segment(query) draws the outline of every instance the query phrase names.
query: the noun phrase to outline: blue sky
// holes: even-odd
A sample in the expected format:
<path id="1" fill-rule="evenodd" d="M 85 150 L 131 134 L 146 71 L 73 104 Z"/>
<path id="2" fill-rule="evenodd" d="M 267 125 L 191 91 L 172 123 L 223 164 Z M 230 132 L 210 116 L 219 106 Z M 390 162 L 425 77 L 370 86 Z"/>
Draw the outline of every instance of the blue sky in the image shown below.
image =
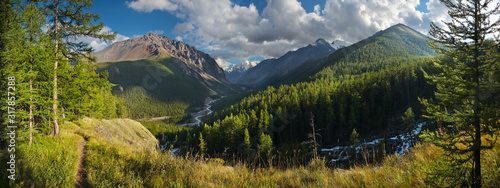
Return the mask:
<path id="1" fill-rule="evenodd" d="M 97 0 L 89 11 L 99 13 L 107 31 L 115 31 L 119 34 L 115 41 L 138 37 L 150 32 L 168 37 L 176 40 L 180 40 L 209 54 L 223 66 L 244 61 L 258 61 L 268 58 L 279 57 L 288 51 L 297 49 L 313 42 L 318 38 L 323 38 L 328 41 L 341 40 L 353 43 L 370 36 L 377 31 L 384 29 L 398 23 L 402 23 L 426 34 L 431 21 L 437 22 L 447 19 L 445 7 L 437 0 L 300 0 L 151 0 Z M 84 39 L 98 51 L 111 44 L 105 42 L 92 39 Z"/>

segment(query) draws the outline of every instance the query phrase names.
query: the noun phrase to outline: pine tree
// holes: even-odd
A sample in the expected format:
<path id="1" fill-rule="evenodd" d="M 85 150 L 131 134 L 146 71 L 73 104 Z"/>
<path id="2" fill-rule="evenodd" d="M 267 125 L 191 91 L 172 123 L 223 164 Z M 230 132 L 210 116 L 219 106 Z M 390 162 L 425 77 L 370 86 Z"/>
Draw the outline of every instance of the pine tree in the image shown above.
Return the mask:
<path id="1" fill-rule="evenodd" d="M 204 141 L 202 133 L 200 133 L 199 138 L 199 142 L 200 140 L 199 146 L 202 159 L 203 158 L 207 150 L 205 141 Z"/>
<path id="2" fill-rule="evenodd" d="M 91 37 L 107 41 L 111 40 L 115 37 L 116 33 L 111 34 L 101 32 L 104 25 L 102 22 L 96 25 L 92 22 L 98 20 L 99 20 L 99 15 L 84 12 L 92 6 L 93 2 L 92 0 L 73 0 L 71 1 L 57 0 L 44 3 L 48 3 L 46 15 L 50 18 L 51 27 L 48 31 L 55 43 L 54 56 L 53 92 L 53 119 L 54 121 L 53 134 L 59 135 L 58 84 L 58 67 L 61 57 L 68 59 L 77 59 L 81 57 L 86 57 L 90 60 L 93 60 L 88 55 L 93 49 L 86 43 L 73 41 L 75 37 Z"/>
<path id="3" fill-rule="evenodd" d="M 261 133 L 261 135 L 259 139 L 259 144 L 260 142 L 259 148 L 261 152 L 262 153 L 266 153 L 270 152 L 274 149 L 273 147 L 273 143 L 271 138 L 270 135 L 264 134 L 266 133 Z"/>
<path id="4" fill-rule="evenodd" d="M 29 2 L 26 4 L 16 6 L 19 17 L 20 24 L 23 29 L 23 36 L 19 37 L 17 42 L 22 44 L 24 52 L 20 57 L 19 62 L 22 74 L 19 80 L 21 80 L 20 86 L 24 86 L 19 89 L 26 100 L 24 101 L 25 105 L 22 105 L 26 108 L 21 108 L 20 111 L 24 111 L 27 116 L 29 127 L 28 125 L 29 135 L 29 145 L 32 145 L 32 140 L 35 123 L 35 116 L 39 114 L 42 109 L 38 107 L 39 102 L 42 97 L 42 93 L 37 88 L 37 86 L 47 82 L 41 75 L 43 70 L 48 67 L 47 63 L 51 61 L 50 54 L 51 43 L 46 33 L 42 32 L 42 29 L 45 25 L 46 21 L 42 14 L 41 8 L 36 6 L 34 2 Z"/>
<path id="5" fill-rule="evenodd" d="M 403 122 L 404 122 L 404 126 L 405 132 L 409 133 L 410 138 L 412 141 L 413 144 L 413 131 L 412 131 L 414 127 L 415 116 L 413 112 L 411 107 L 409 107 L 402 118 Z"/>
<path id="6" fill-rule="evenodd" d="M 249 132 L 247 128 L 245 128 L 244 133 L 244 137 L 243 148 L 244 154 L 248 154 L 250 151 L 251 145 Z"/>
<path id="7" fill-rule="evenodd" d="M 8 74 L 7 67 L 8 62 L 7 61 L 7 55 L 6 48 L 9 42 L 9 33 L 11 29 L 15 23 L 14 22 L 15 14 L 12 8 L 12 2 L 9 0 L 1 0 L 0 3 L 0 64 L 0 91 L 7 91 L 8 86 L 7 83 L 7 78 Z M 6 123 L 7 115 L 7 108 L 4 104 L 0 104 L 1 105 L 0 112 L 0 123 L 2 126 L 0 133 L 3 136 L 0 136 L 0 146 L 2 149 L 6 145 L 6 141 L 8 138 L 5 133 L 7 129 Z M 7 99 L 7 92 L 0 92 L 0 99 Z"/>
<path id="8" fill-rule="evenodd" d="M 436 171 L 436 178 L 443 179 L 452 186 L 460 185 L 465 186 L 481 187 L 481 150 L 492 148 L 494 142 L 483 135 L 492 135 L 499 127 L 499 94 L 500 88 L 498 76 L 500 72 L 498 36 L 494 36 L 496 41 L 487 40 L 488 35 L 497 35 L 500 30 L 500 20 L 492 20 L 494 15 L 500 14 L 500 2 L 496 2 L 496 5 L 492 5 L 493 0 L 472 0 L 462 1 L 440 0 L 449 8 L 448 13 L 453 20 L 445 23 L 448 29 L 444 29 L 431 22 L 430 34 L 433 38 L 429 44 L 436 52 L 445 56 L 435 61 L 432 65 L 439 73 L 425 76 L 437 86 L 436 101 L 420 100 L 426 107 L 426 117 L 439 120 L 448 125 L 449 132 L 441 136 L 429 134 L 436 145 L 444 149 L 452 160 L 449 168 Z M 450 169 L 462 171 L 467 173 L 456 173 Z"/>

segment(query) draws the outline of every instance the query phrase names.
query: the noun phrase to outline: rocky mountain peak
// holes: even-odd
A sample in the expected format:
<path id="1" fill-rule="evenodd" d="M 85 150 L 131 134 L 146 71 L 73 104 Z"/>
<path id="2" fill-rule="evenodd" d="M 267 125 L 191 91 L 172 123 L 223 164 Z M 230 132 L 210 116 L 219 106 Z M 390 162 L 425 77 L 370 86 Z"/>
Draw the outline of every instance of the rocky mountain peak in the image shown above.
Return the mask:
<path id="1" fill-rule="evenodd" d="M 223 71 L 212 57 L 205 53 L 197 50 L 189 45 L 179 41 L 176 41 L 164 36 L 160 36 L 150 32 L 141 37 L 113 43 L 113 44 L 101 51 L 92 54 L 98 59 L 98 63 L 103 62 L 126 61 L 132 61 L 144 59 L 152 59 L 154 60 L 166 57 L 172 57 L 178 59 L 180 63 L 180 67 L 188 74 L 198 78 L 202 80 L 211 79 L 217 80 L 224 83 L 230 83 Z"/>
<path id="2" fill-rule="evenodd" d="M 331 51 L 335 50 L 326 40 L 322 38 L 318 38 L 315 42 L 309 45 L 310 46 L 316 47 L 321 49 L 322 50 Z"/>
<path id="3" fill-rule="evenodd" d="M 326 39 L 321 38 L 319 38 L 313 43 L 311 44 L 314 45 L 324 45 L 329 43 L 325 40 Z"/>

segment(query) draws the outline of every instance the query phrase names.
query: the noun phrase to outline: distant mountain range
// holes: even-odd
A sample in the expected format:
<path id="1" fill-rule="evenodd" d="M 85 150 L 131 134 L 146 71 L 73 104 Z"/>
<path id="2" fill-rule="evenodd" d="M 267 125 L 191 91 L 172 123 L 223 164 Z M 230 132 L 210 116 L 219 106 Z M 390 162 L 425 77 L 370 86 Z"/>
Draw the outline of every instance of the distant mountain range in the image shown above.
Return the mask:
<path id="1" fill-rule="evenodd" d="M 229 80 L 233 80 L 241 75 L 248 70 L 256 66 L 261 62 L 257 61 L 249 61 L 247 60 L 236 64 L 234 64 L 224 69 L 224 71 Z"/>
<path id="2" fill-rule="evenodd" d="M 226 96 L 241 92 L 245 88 L 261 89 L 270 85 L 289 84 L 307 80 L 327 67 L 341 61 L 354 61 L 369 54 L 375 57 L 405 56 L 424 56 L 433 55 L 433 51 L 426 47 L 426 36 L 402 24 L 398 24 L 383 31 L 377 32 L 373 36 L 353 44 L 338 40 L 330 43 L 321 38 L 310 44 L 294 51 L 290 51 L 277 59 L 267 59 L 260 62 L 253 62 L 245 61 L 229 67 L 223 70 L 212 57 L 184 43 L 150 33 L 141 37 L 114 43 L 103 50 L 91 54 L 96 57 L 99 64 L 98 72 L 109 71 L 109 80 L 119 88 L 116 92 L 126 93 L 132 88 L 133 94 L 125 94 L 130 98 L 139 95 L 159 101 L 167 103 L 175 101 L 184 104 L 183 106 L 201 105 L 207 97 L 213 95 Z M 380 46 L 384 47 L 383 51 L 373 50 Z M 156 85 L 153 89 L 149 86 Z"/>
<path id="3" fill-rule="evenodd" d="M 300 48 L 294 51 L 289 51 L 284 55 L 276 59 L 268 59 L 261 62 L 255 66 L 245 71 L 240 71 L 233 73 L 226 70 L 226 74 L 232 75 L 228 77 L 232 83 L 237 84 L 246 85 L 255 88 L 264 87 L 272 83 L 277 79 L 289 73 L 289 72 L 302 65 L 309 60 L 323 56 L 337 50 L 333 47 L 325 40 L 320 38 L 314 42 L 305 47 Z M 348 43 L 341 41 L 337 41 L 335 42 L 337 48 L 341 48 L 348 44 Z"/>

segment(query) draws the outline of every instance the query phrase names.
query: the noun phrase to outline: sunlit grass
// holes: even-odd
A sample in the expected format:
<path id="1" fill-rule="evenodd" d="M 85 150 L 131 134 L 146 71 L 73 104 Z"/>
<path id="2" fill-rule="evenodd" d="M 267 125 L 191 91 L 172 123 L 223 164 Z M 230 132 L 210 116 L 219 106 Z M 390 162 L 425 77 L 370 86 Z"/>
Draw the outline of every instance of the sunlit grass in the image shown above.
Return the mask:
<path id="1" fill-rule="evenodd" d="M 87 139 L 87 154 L 85 168 L 88 183 L 93 187 L 427 187 L 424 181 L 431 169 L 432 164 L 443 158 L 443 152 L 435 146 L 430 144 L 418 144 L 403 156 L 395 155 L 387 157 L 382 163 L 354 166 L 348 169 L 338 169 L 326 168 L 323 160 L 314 160 L 308 165 L 285 168 L 269 167 L 252 167 L 242 162 L 226 162 L 220 159 L 203 159 L 195 154 L 182 157 L 173 157 L 169 154 L 153 149 L 157 142 L 152 134 L 145 129 L 141 124 L 135 121 L 125 119 L 111 120 L 98 120 L 92 119 L 79 121 L 75 124 L 69 123 L 62 126 L 62 133 L 61 137 L 45 136 L 36 136 L 33 147 L 23 144 L 18 147 L 19 153 L 18 163 L 19 179 L 15 182 L 17 187 L 74 187 L 78 162 L 78 142 Z M 494 148 L 483 152 L 483 181 L 485 187 L 500 187 L 500 146 L 498 142 Z M 77 123 L 81 127 L 77 132 Z"/>
<path id="2" fill-rule="evenodd" d="M 52 136 L 38 135 L 33 138 L 33 145 L 29 146 L 28 141 L 25 139 L 18 140 L 19 144 L 16 149 L 17 169 L 16 180 L 13 187 L 73 187 L 75 183 L 77 174 L 79 154 L 78 151 L 78 142 L 83 141 L 82 137 L 73 133 L 78 127 L 72 123 L 67 123 L 61 126 L 61 136 Z"/>

